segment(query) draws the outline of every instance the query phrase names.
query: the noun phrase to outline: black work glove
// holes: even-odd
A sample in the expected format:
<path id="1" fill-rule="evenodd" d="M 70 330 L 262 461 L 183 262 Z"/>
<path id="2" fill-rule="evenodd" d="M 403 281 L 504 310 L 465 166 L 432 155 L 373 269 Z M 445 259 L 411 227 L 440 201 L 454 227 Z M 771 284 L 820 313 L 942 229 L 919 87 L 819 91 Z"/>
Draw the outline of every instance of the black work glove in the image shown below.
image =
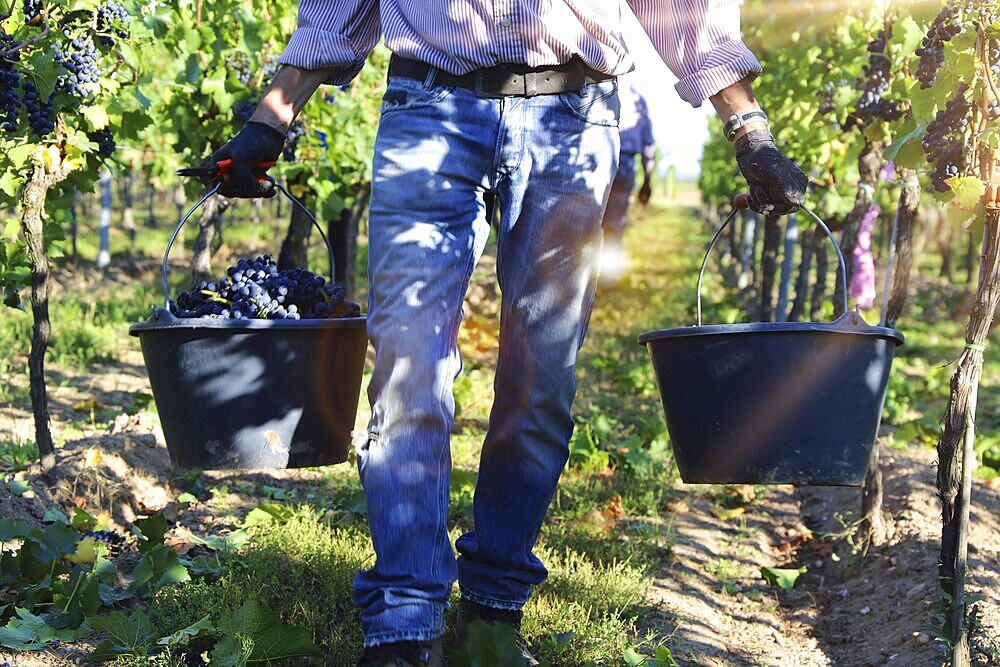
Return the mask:
<path id="1" fill-rule="evenodd" d="M 251 198 L 258 197 L 272 197 L 277 193 L 272 180 L 262 174 L 267 168 L 253 167 L 262 163 L 276 162 L 282 153 L 285 141 L 285 134 L 263 123 L 249 120 L 238 134 L 210 157 L 211 166 L 226 160 L 232 160 L 231 170 L 222 174 L 223 183 L 218 193 L 227 197 Z"/>
<path id="2" fill-rule="evenodd" d="M 651 195 L 651 186 L 648 177 L 643 183 L 640 188 L 638 192 L 638 199 L 639 203 L 643 206 L 647 205 L 650 199 Z"/>
<path id="3" fill-rule="evenodd" d="M 801 169 L 785 156 L 775 145 L 771 133 L 766 130 L 752 130 L 737 139 L 735 143 L 736 155 L 740 171 L 748 183 L 750 192 L 750 208 L 760 214 L 774 216 L 786 215 L 796 210 L 804 203 L 808 179 Z"/>

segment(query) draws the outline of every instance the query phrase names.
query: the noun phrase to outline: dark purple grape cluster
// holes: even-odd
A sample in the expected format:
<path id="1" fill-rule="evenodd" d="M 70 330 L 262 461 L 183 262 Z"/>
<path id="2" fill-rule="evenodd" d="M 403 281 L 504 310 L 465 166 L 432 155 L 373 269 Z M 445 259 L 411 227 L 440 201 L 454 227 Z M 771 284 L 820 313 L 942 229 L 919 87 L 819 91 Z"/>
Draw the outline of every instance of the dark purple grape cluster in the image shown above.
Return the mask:
<path id="1" fill-rule="evenodd" d="M 184 663 L 185 667 L 206 667 L 208 664 L 202 656 L 203 655 L 196 650 L 185 652 L 184 657 Z"/>
<path id="2" fill-rule="evenodd" d="M 996 39 L 987 40 L 986 49 L 986 55 L 988 59 L 989 68 L 995 83 L 1000 83 L 1000 40 Z"/>
<path id="3" fill-rule="evenodd" d="M 96 19 L 96 30 L 104 36 L 100 37 L 102 45 L 111 46 L 114 41 L 105 35 L 113 34 L 122 39 L 127 39 L 129 35 L 129 25 L 132 20 L 130 13 L 117 0 L 109 0 L 98 7 Z"/>
<path id="4" fill-rule="evenodd" d="M 98 145 L 98 155 L 105 158 L 109 158 L 114 154 L 116 147 L 116 143 L 113 135 L 111 131 L 106 129 L 91 132 L 87 135 L 90 140 Z"/>
<path id="5" fill-rule="evenodd" d="M 292 123 L 286 134 L 286 138 L 283 153 L 283 159 L 288 162 L 295 162 L 298 143 L 301 137 L 305 135 L 305 127 L 299 120 Z"/>
<path id="6" fill-rule="evenodd" d="M 279 269 L 268 254 L 252 260 L 242 259 L 227 270 L 227 277 L 217 281 L 201 281 L 190 291 L 182 292 L 170 309 L 175 316 L 182 318 L 256 319 L 312 319 L 354 317 L 361 315 L 359 305 L 345 299 L 345 288 L 341 285 L 330 285 L 323 276 L 314 274 L 304 269 Z"/>
<path id="7" fill-rule="evenodd" d="M 21 85 L 20 75 L 15 66 L 17 58 L 16 52 L 12 60 L 0 59 L 0 130 L 6 133 L 16 133 L 18 125 L 18 114 L 21 103 L 20 92 Z M 6 34 L 0 34 L 0 51 L 7 51 L 19 45 L 13 37 Z"/>
<path id="8" fill-rule="evenodd" d="M 935 166 L 932 178 L 933 187 L 939 192 L 947 192 L 951 189 L 946 180 L 961 175 L 966 168 L 966 148 L 970 119 L 971 104 L 966 97 L 968 86 L 963 83 L 958 88 L 955 95 L 927 126 L 925 135 L 922 141 L 922 147 L 927 161 Z"/>
<path id="9" fill-rule="evenodd" d="M 91 94 L 86 85 L 97 83 L 99 79 L 99 73 L 97 65 L 98 55 L 92 42 L 75 37 L 71 39 L 70 44 L 71 50 L 65 52 L 58 48 L 54 49 L 56 62 L 68 72 L 58 78 L 55 91 L 61 93 L 67 93 L 80 99 L 85 99 Z"/>
<path id="10" fill-rule="evenodd" d="M 22 7 L 23 7 L 24 19 L 26 24 L 35 24 L 40 17 L 45 3 L 41 0 L 23 0 Z"/>
<path id="11" fill-rule="evenodd" d="M 114 531 L 108 530 L 98 530 L 94 531 L 87 531 L 83 537 L 91 537 L 112 547 L 121 546 L 125 541 L 125 536 Z"/>
<path id="12" fill-rule="evenodd" d="M 944 61 L 944 45 L 961 32 L 958 7 L 949 2 L 941 10 L 934 20 L 922 42 L 921 46 L 914 51 L 919 58 L 919 62 L 916 74 L 922 88 L 929 88 L 933 83 Z"/>
<path id="13" fill-rule="evenodd" d="M 989 25 L 995 21 L 997 9 L 996 0 L 963 0 L 960 4 L 967 16 L 982 19 L 985 25 Z"/>
<path id="14" fill-rule="evenodd" d="M 34 83 L 25 79 L 22 83 L 22 103 L 28 116 L 29 126 L 36 137 L 45 137 L 55 130 L 55 116 L 53 107 L 50 99 L 42 101 Z"/>
<path id="15" fill-rule="evenodd" d="M 863 76 L 858 82 L 857 87 L 861 92 L 855 111 L 849 115 L 844 128 L 864 127 L 879 119 L 889 122 L 902 118 L 903 110 L 899 102 L 885 99 L 884 95 L 890 90 L 890 61 L 886 53 L 888 41 L 892 37 L 891 28 L 887 30 L 880 30 L 868 46 L 869 60 L 863 71 Z"/>
<path id="16" fill-rule="evenodd" d="M 225 59 L 225 66 L 228 71 L 236 76 L 237 80 L 244 86 L 249 86 L 252 78 L 253 70 L 249 56 L 243 52 L 235 52 Z"/>
<path id="17" fill-rule="evenodd" d="M 827 82 L 821 92 L 821 101 L 817 112 L 824 115 L 836 112 L 835 90 L 836 91 L 835 85 L 831 82 Z"/>
<path id="18" fill-rule="evenodd" d="M 259 103 L 259 100 L 253 99 L 237 102 L 233 105 L 232 109 L 233 119 L 238 123 L 242 125 L 249 121 L 256 108 Z"/>
<path id="19" fill-rule="evenodd" d="M 83 538 L 91 538 L 106 545 L 111 555 L 115 555 L 119 553 L 124 545 L 126 540 L 125 536 L 112 530 L 91 530 L 83 533 Z"/>

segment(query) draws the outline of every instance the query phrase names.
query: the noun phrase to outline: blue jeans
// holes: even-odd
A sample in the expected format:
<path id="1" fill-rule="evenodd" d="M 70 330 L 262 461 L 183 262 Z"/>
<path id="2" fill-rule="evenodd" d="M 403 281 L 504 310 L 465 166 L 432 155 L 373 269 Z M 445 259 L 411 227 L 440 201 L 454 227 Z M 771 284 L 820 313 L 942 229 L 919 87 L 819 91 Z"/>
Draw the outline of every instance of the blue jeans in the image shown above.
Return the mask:
<path id="1" fill-rule="evenodd" d="M 355 604 L 361 608 L 365 646 L 404 640 L 429 640 L 444 633 L 443 613 L 456 578 L 466 599 L 502 609 L 520 609 L 547 571 L 532 551 L 565 462 L 574 424 L 570 410 L 576 387 L 574 367 L 591 315 L 601 240 L 601 219 L 618 160 L 618 101 L 615 81 L 592 84 L 579 93 L 520 98 L 478 99 L 473 91 L 393 77 L 385 93 L 376 144 L 370 210 L 368 331 L 376 352 L 374 373 L 368 390 L 372 411 L 366 441 L 357 445 L 360 477 L 367 497 L 369 525 L 377 560 L 355 579 Z M 494 194 L 501 205 L 497 270 L 502 299 L 495 399 L 483 447 L 474 502 L 475 528 L 459 538 L 457 561 L 446 530 L 451 462 L 450 435 L 454 419 L 453 381 L 461 368 L 457 339 L 468 283 L 490 233 L 485 201 Z"/>
<path id="2" fill-rule="evenodd" d="M 619 156 L 619 165 L 609 197 L 603 223 L 604 233 L 620 245 L 628 220 L 628 210 L 631 196 L 635 186 L 636 176 L 636 160 L 634 154 L 624 153 Z"/>

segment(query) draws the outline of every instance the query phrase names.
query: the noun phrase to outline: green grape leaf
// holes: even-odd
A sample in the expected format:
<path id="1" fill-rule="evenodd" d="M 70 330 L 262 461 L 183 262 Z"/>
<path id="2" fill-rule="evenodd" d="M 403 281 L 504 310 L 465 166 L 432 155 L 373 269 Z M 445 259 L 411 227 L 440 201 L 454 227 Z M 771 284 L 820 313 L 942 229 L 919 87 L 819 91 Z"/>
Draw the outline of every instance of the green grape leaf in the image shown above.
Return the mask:
<path id="1" fill-rule="evenodd" d="M 206 615 L 194 623 L 158 640 L 157 644 L 177 647 L 186 645 L 192 639 L 204 635 L 214 634 L 216 630 L 210 619 L 210 615 Z"/>
<path id="2" fill-rule="evenodd" d="M 978 178 L 973 176 L 946 178 L 946 182 L 955 194 L 955 203 L 962 209 L 969 210 L 976 206 L 984 195 L 986 190 L 985 184 Z"/>
<path id="3" fill-rule="evenodd" d="M 67 642 L 75 641 L 81 635 L 77 629 L 71 628 L 59 629 L 49 625 L 44 619 L 31 613 L 27 610 L 15 607 L 15 612 L 18 618 L 12 618 L 5 627 L 0 628 L 0 645 L 19 651 L 44 649 L 47 643 L 56 640 Z"/>
<path id="4" fill-rule="evenodd" d="M 104 616 L 95 617 L 88 619 L 94 630 L 105 633 L 110 636 L 110 640 L 101 644 L 90 657 L 94 659 L 103 659 L 125 654 L 144 655 L 147 649 L 153 642 L 156 632 L 155 627 L 143 611 L 137 610 L 127 617 L 122 612 L 117 612 Z"/>
<path id="5" fill-rule="evenodd" d="M 921 146 L 921 141 L 926 129 L 925 125 L 916 126 L 911 118 L 899 131 L 900 136 L 893 141 L 891 145 L 887 147 L 884 153 L 885 159 L 894 161 L 899 166 L 915 169 L 923 162 L 924 156 Z"/>
<path id="6" fill-rule="evenodd" d="M 897 50 L 904 54 L 911 54 L 920 46 L 924 35 L 924 32 L 911 15 L 904 18 L 896 22 L 893 26 L 893 35 L 891 40 L 891 44 L 899 49 Z"/>
<path id="7" fill-rule="evenodd" d="M 106 128 L 109 122 L 109 117 L 107 112 L 103 106 L 97 105 L 89 106 L 83 108 L 82 112 L 84 116 L 88 121 L 94 130 L 100 130 Z"/>
<path id="8" fill-rule="evenodd" d="M 764 567 L 760 568 L 761 575 L 769 584 L 778 586 L 783 589 L 790 589 L 794 587 L 796 582 L 800 575 L 805 573 L 808 570 L 804 566 L 797 569 Z"/>
<path id="9" fill-rule="evenodd" d="M 284 624 L 277 613 L 253 600 L 248 600 L 240 609 L 223 611 L 217 629 L 224 635 L 212 654 L 213 664 L 217 657 L 221 661 L 230 656 L 243 652 L 247 662 L 272 662 L 294 657 L 320 657 L 322 653 L 312 640 L 309 632 L 305 629 Z"/>

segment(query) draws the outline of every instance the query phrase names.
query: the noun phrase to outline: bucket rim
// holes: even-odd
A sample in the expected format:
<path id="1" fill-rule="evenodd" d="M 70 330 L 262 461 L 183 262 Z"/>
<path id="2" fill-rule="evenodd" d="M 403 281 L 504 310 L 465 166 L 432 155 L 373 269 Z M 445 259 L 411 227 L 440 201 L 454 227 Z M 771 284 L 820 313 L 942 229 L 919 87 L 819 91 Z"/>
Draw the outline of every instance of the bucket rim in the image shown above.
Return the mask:
<path id="1" fill-rule="evenodd" d="M 662 339 L 740 334 L 764 334 L 787 333 L 793 334 L 816 333 L 880 337 L 891 340 L 898 346 L 903 344 L 905 336 L 899 331 L 888 327 L 850 324 L 846 326 L 841 320 L 832 323 L 814 322 L 771 322 L 701 325 L 656 330 L 645 332 L 638 337 L 638 343 L 643 345 Z"/>
<path id="2" fill-rule="evenodd" d="M 163 308 L 156 308 L 148 320 L 132 324 L 129 329 L 129 334 L 134 336 L 155 331 L 183 329 L 195 330 L 258 331 L 273 331 L 320 330 L 344 328 L 349 329 L 366 326 L 367 318 L 364 314 L 357 317 L 307 319 L 303 320 L 251 319 L 197 318 L 179 318 Z"/>

